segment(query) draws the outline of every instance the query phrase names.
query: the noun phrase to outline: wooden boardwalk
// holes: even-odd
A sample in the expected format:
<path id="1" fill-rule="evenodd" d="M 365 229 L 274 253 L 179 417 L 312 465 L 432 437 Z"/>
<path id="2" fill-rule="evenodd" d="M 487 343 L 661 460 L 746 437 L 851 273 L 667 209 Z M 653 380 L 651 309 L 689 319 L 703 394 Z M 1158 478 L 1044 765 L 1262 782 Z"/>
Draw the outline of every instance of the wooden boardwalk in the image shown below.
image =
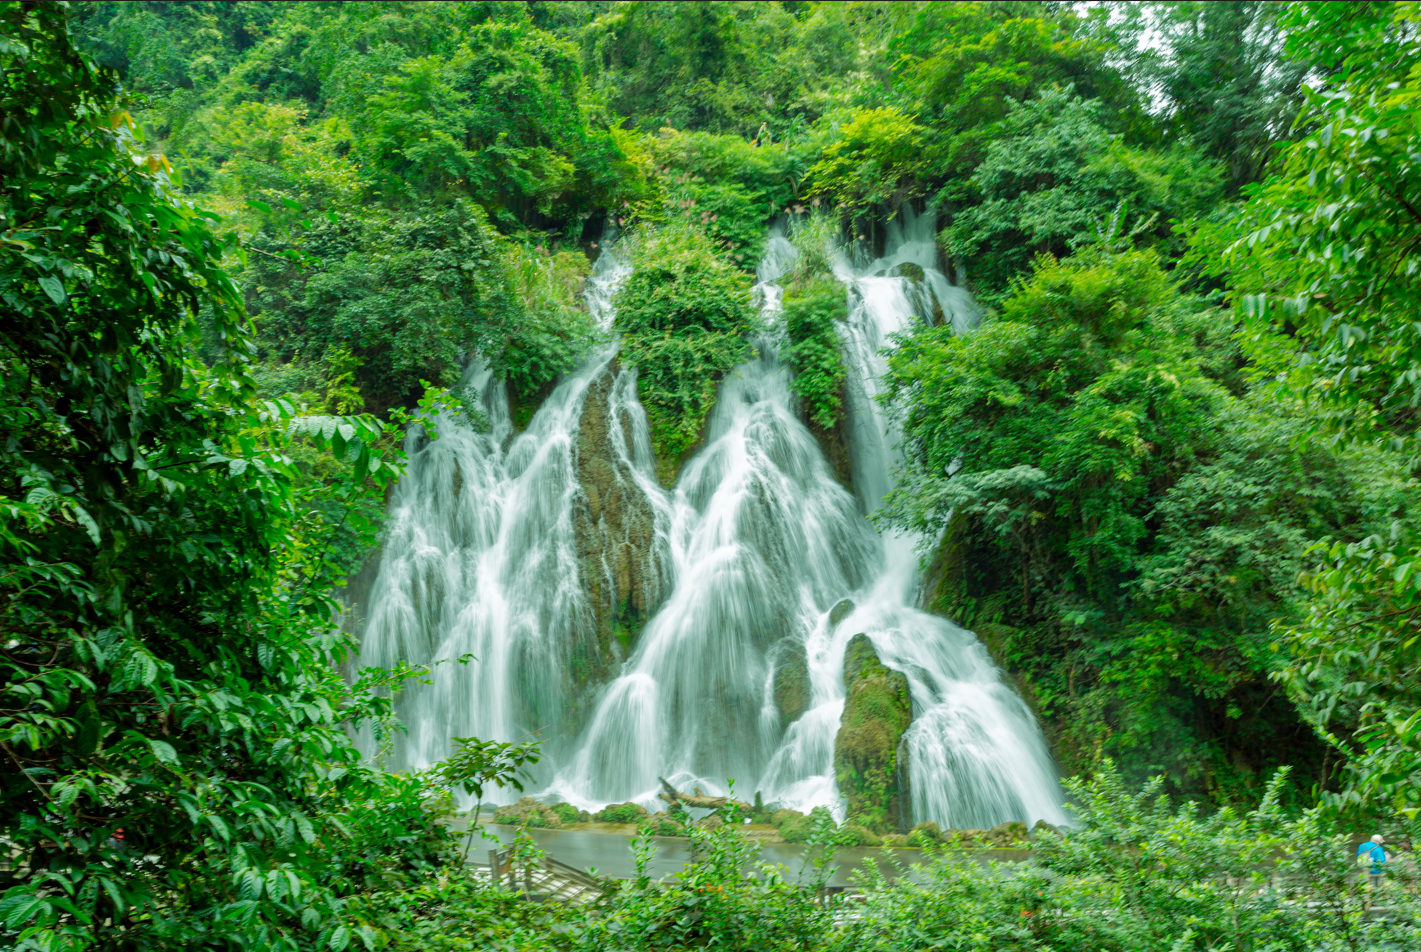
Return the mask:
<path id="1" fill-rule="evenodd" d="M 527 896 L 553 901 L 582 904 L 593 901 L 603 893 L 605 885 L 587 873 L 549 857 L 544 857 L 539 864 L 516 868 L 513 862 L 512 847 L 501 850 L 490 850 L 488 866 L 472 866 L 475 875 L 523 893 Z"/>

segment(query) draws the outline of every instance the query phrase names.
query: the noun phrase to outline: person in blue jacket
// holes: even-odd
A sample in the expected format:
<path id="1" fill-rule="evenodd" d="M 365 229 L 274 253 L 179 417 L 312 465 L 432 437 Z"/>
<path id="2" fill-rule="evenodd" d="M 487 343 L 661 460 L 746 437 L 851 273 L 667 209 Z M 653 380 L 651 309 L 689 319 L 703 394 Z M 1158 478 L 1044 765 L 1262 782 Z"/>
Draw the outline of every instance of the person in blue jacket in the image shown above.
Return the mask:
<path id="1" fill-rule="evenodd" d="M 1359 864 L 1363 866 L 1368 885 L 1375 890 L 1379 885 L 1384 872 L 1384 865 L 1389 857 L 1383 845 L 1384 839 L 1381 834 L 1374 834 L 1371 839 L 1360 844 L 1357 849 L 1357 856 Z"/>

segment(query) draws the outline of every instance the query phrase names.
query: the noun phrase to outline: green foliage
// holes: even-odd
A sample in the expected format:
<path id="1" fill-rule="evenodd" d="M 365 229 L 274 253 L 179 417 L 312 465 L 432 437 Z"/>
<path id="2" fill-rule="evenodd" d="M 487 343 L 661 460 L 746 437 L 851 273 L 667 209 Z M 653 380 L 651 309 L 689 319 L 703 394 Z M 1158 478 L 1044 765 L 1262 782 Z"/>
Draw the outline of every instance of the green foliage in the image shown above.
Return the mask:
<path id="1" fill-rule="evenodd" d="M 542 245 L 532 248 L 514 245 L 504 253 L 504 266 L 508 270 L 518 316 L 504 329 L 504 340 L 486 345 L 485 350 L 518 393 L 532 393 L 570 371 L 602 338 L 581 298 L 582 283 L 590 271 L 588 259 L 578 251 L 548 252 Z"/>
<path id="2" fill-rule="evenodd" d="M 524 789 L 518 776 L 526 764 L 536 764 L 541 758 L 540 741 L 521 744 L 479 740 L 475 737 L 457 738 L 450 738 L 455 753 L 434 768 L 434 776 L 443 784 L 450 788 L 457 788 L 481 800 L 484 792 L 484 785 L 491 783 L 501 788 L 509 785 L 520 792 Z"/>
<path id="3" fill-rule="evenodd" d="M 380 173 L 376 187 L 395 195 L 412 187 L 416 193 L 471 192 L 517 213 L 548 212 L 573 189 L 586 134 L 578 111 L 577 92 L 579 69 L 574 49 L 531 25 L 514 18 L 467 24 L 455 48 L 407 59 L 374 83 L 362 110 L 351 118 L 362 131 L 356 147 Z M 357 22 L 374 18 L 373 12 L 352 17 Z"/>
<path id="4" fill-rule="evenodd" d="M 750 300 L 749 283 L 705 233 L 687 224 L 674 224 L 640 236 L 633 250 L 633 272 L 616 296 L 616 326 L 622 337 L 622 357 L 636 367 L 639 396 L 647 411 L 653 444 L 664 478 L 671 479 L 685 454 L 698 442 L 721 377 L 750 355 L 748 337 L 757 324 Z"/>
<path id="5" fill-rule="evenodd" d="M 822 280 L 803 287 L 793 287 L 786 292 L 783 301 L 784 324 L 787 342 L 781 355 L 794 374 L 789 388 L 804 402 L 807 415 L 814 425 L 826 430 L 835 426 L 842 408 L 842 393 L 846 372 L 841 355 L 837 324 L 848 316 L 844 287 L 838 281 Z"/>
<path id="6" fill-rule="evenodd" d="M 252 639 L 307 645 L 269 606 L 286 598 L 299 619 L 325 611 L 316 594 L 364 560 L 383 505 L 365 470 L 398 436 L 347 416 L 365 410 L 391 415 L 452 383 L 472 356 L 508 377 L 520 418 L 601 339 L 578 298 L 587 263 L 575 249 L 607 221 L 645 235 L 617 328 L 639 381 L 666 481 L 700 437 L 721 376 L 748 355 L 754 320 L 745 285 L 774 215 L 839 204 L 872 255 L 879 222 L 919 195 L 937 212 L 949 265 L 996 314 L 971 337 L 924 328 L 893 357 L 893 396 L 905 426 L 906 468 L 888 520 L 945 537 L 935 556 L 930 601 L 978 631 L 1043 718 L 1064 764 L 1086 770 L 1114 750 L 1131 777 L 1168 765 L 1171 783 L 1225 801 L 1259 796 L 1262 774 L 1283 755 L 1298 761 L 1301 788 L 1327 780 L 1320 749 L 1266 678 L 1276 671 L 1321 737 L 1352 762 L 1341 805 L 1421 804 L 1409 568 L 1421 552 L 1410 519 L 1421 368 L 1416 326 L 1416 4 L 1188 2 L 1112 7 L 1034 3 L 241 4 L 81 4 L 68 13 L 85 48 L 117 71 L 156 142 L 146 145 L 106 92 L 77 104 L 63 69 L 87 70 L 75 56 L 6 32 L 5 62 L 60 56 L 42 83 L 6 69 L 4 292 L 13 347 L 0 391 L 13 406 L 2 525 L 19 606 L 69 591 L 21 626 L 25 632 L 134 631 L 183 644 L 174 675 L 194 684 L 196 630 L 240 654 Z M 816 239 L 786 298 L 784 358 L 812 423 L 835 425 L 844 373 L 833 324 L 843 311 Z M 227 491 L 193 460 L 219 457 L 272 484 Z M 1178 293 L 1175 284 L 1230 292 L 1232 316 Z M 152 562 L 173 594 L 169 606 L 127 575 Z M 293 671 L 342 651 L 330 640 L 296 649 Z M 239 299 L 216 259 L 243 244 Z M 228 234 L 172 194 L 183 189 L 226 217 Z M 1198 252 L 1168 278 L 1162 271 L 1192 227 Z M 266 676 L 241 660 L 230 668 L 251 697 Z M 222 601 L 238 576 L 262 594 Z M 55 699 L 5 709 L 33 718 Z M 376 699 L 348 716 L 385 718 Z M 842 215 L 815 215 L 814 227 L 843 227 Z"/>
<path id="7" fill-rule="evenodd" d="M 895 207 L 913 196 L 913 187 L 919 183 L 925 164 L 922 151 L 923 128 L 894 106 L 856 111 L 840 125 L 837 137 L 825 148 L 823 156 L 809 171 L 815 183 L 810 194 L 835 196 L 842 206 L 851 211 L 877 206 Z"/>
<path id="8" fill-rule="evenodd" d="M 567 803 L 558 803 L 551 806 L 552 811 L 557 814 L 563 824 L 568 824 L 580 822 L 587 822 L 590 818 L 589 814 Z"/>
<path id="9" fill-rule="evenodd" d="M 724 823 L 711 829 L 693 826 L 686 830 L 693 862 L 672 876 L 656 882 L 645 873 L 656 850 L 646 833 L 632 845 L 638 868 L 638 877 L 614 884 L 598 915 L 589 916 L 571 934 L 573 949 L 629 948 L 633 949 L 734 948 L 812 948 L 829 926 L 831 911 L 813 900 L 829 876 L 823 865 L 805 882 L 791 882 L 783 867 L 756 862 L 757 847 L 740 833 L 740 814 L 732 807 Z"/>
<path id="10" fill-rule="evenodd" d="M 500 255 L 499 240 L 481 207 L 460 201 L 440 208 L 424 205 L 410 214 L 356 221 L 339 218 L 318 223 L 294 241 L 295 246 L 318 257 L 320 264 L 301 270 L 282 259 L 263 255 L 251 264 L 249 304 L 256 314 L 261 339 L 270 351 L 288 359 L 302 353 L 316 355 L 335 345 L 347 347 L 363 361 L 356 377 L 370 406 L 380 409 L 414 402 L 423 378 L 445 386 L 455 382 L 468 347 L 476 347 L 493 362 L 512 362 L 525 371 L 540 356 L 529 340 L 549 318 L 520 327 Z M 253 249 L 271 254 L 292 246 L 291 239 L 260 234 L 252 236 Z"/>
<path id="11" fill-rule="evenodd" d="M 449 857 L 452 846 L 421 783 L 364 767 L 345 730 L 390 710 L 367 679 L 349 687 L 335 671 L 353 647 L 333 626 L 342 567 L 330 557 L 331 525 L 315 511 L 314 496 L 348 505 L 381 493 L 397 470 L 374 450 L 387 435 L 370 417 L 314 415 L 255 398 L 246 363 L 251 349 L 240 298 L 220 263 L 226 243 L 213 234 L 213 216 L 178 198 L 166 162 L 143 151 L 127 116 L 114 110 L 115 78 L 90 66 L 73 47 L 60 5 L 1 6 L 5 147 L 0 153 L 0 203 L 4 224 L 0 290 L 9 318 L 0 327 L 0 417 L 5 433 L 0 460 L 0 747 L 12 768 L 0 775 L 0 830 L 8 855 L 0 880 L 0 940 L 8 947 L 37 949 L 255 947 L 278 949 L 338 947 L 374 936 L 350 911 L 347 897 L 373 884 L 414 880 Z M 314 481 L 292 458 L 310 445 L 344 462 Z M 198 360 L 200 310 L 216 347 L 210 364 Z"/>
<path id="12" fill-rule="evenodd" d="M 1314 596 L 1308 616 L 1298 625 L 1279 631 L 1287 637 L 1294 661 L 1280 674 L 1307 716 L 1348 761 L 1347 782 L 1341 794 L 1330 801 L 1352 813 L 1380 803 L 1413 819 L 1421 812 L 1421 652 L 1414 620 L 1421 607 L 1417 570 L 1421 565 L 1415 546 L 1377 534 L 1356 543 L 1318 546 L 1327 560 L 1301 579 Z"/>
<path id="13" fill-rule="evenodd" d="M 239 279 L 258 318 L 264 357 L 310 364 L 329 347 L 348 347 L 364 362 L 357 381 L 367 406 L 378 412 L 414 402 L 420 378 L 450 385 L 471 352 L 505 372 L 518 389 L 533 394 L 584 357 L 596 339 L 574 291 L 563 292 L 569 261 L 558 259 L 552 276 L 538 274 L 528 254 L 499 242 L 488 217 L 510 230 L 555 221 L 577 226 L 594 208 L 646 193 L 645 169 L 622 151 L 636 146 L 625 134 L 589 126 L 580 102 L 580 69 L 574 48 L 534 25 L 522 8 L 496 4 L 356 6 L 318 10 L 314 5 L 256 3 L 242 17 L 227 7 L 87 4 L 78 19 L 91 47 L 125 70 L 129 86 L 153 97 L 143 116 L 162 132 L 168 152 L 181 154 L 190 182 L 224 212 L 238 213 L 254 254 Z M 184 56 L 195 57 L 186 74 L 178 67 Z"/>
<path id="14" fill-rule="evenodd" d="M 1108 761 L 1093 781 L 1070 783 L 1076 821 L 1068 833 L 1037 829 L 1029 860 L 1012 864 L 965 862 L 952 846 L 924 837 L 920 861 L 905 869 L 898 855 L 886 852 L 857 878 L 862 894 L 849 898 L 824 890 L 848 828 L 836 830 L 827 810 L 816 811 L 809 859 L 798 872 L 759 862 L 736 822 L 689 832 L 693 861 L 677 875 L 654 881 L 647 873 L 656 851 L 646 831 L 631 845 L 640 875 L 607 885 L 608 893 L 591 905 L 514 902 L 515 891 L 475 887 L 468 872 L 459 869 L 410 890 L 389 891 L 362 901 L 360 912 L 391 937 L 393 949 L 467 949 L 508 947 L 537 952 L 556 949 L 684 950 L 705 948 L 909 952 L 930 948 L 981 950 L 1048 949 L 1064 952 L 1154 952 L 1159 949 L 1267 949 L 1289 952 L 1411 948 L 1421 936 L 1421 907 L 1416 898 L 1417 872 L 1409 854 L 1394 855 L 1378 894 L 1369 891 L 1353 860 L 1355 836 L 1333 829 L 1319 812 L 1289 813 L 1279 805 L 1285 779 L 1275 775 L 1257 808 L 1241 813 L 1228 809 L 1206 814 L 1193 803 L 1174 805 L 1161 795 L 1160 779 L 1132 790 Z M 1402 840 L 1418 831 L 1402 825 L 1385 831 L 1389 841 Z M 1368 915 L 1373 900 L 1386 909 L 1385 916 Z"/>
<path id="15" fill-rule="evenodd" d="M 1230 193 L 1261 178 L 1275 142 L 1284 136 L 1300 105 L 1302 80 L 1317 56 L 1291 57 L 1286 50 L 1294 9 L 1305 5 L 1231 0 L 1227 2 L 1179 2 L 1159 4 L 1147 11 L 1139 4 L 1116 8 L 1102 32 L 1129 57 L 1125 72 L 1137 87 L 1152 90 L 1166 118 L 1160 131 L 1168 142 L 1193 141 L 1212 159 L 1226 162 Z"/>
<path id="16" fill-rule="evenodd" d="M 1128 789 L 1108 762 L 1092 783 L 1070 782 L 1077 822 L 1068 835 L 1039 830 L 1030 862 L 990 873 L 971 863 L 955 862 L 929 848 L 915 878 L 870 878 L 864 909 L 824 946 L 830 949 L 908 950 L 929 947 L 976 949 L 1026 948 L 1131 950 L 1236 948 L 1307 950 L 1404 947 L 1416 940 L 1419 911 L 1406 889 L 1414 875 L 1408 867 L 1388 883 L 1384 901 L 1397 904 L 1395 918 L 1371 921 L 1365 912 L 1369 897 L 1352 861 L 1352 837 L 1329 830 L 1315 813 L 1291 817 L 1278 807 L 1282 778 L 1276 776 L 1259 808 L 1241 816 L 1227 809 L 1205 816 L 1193 803 L 1174 808 L 1160 793 L 1159 779 L 1138 792 Z"/>
<path id="17" fill-rule="evenodd" d="M 1259 796 L 1259 773 L 1286 757 L 1320 782 L 1323 756 L 1294 711 L 1266 686 L 1282 659 L 1271 651 L 1270 619 L 1299 616 L 1303 594 L 1295 582 L 1310 540 L 1326 535 L 1357 540 L 1414 504 L 1414 485 L 1398 466 L 1372 456 L 1338 457 L 1319 448 L 1301 455 L 1291 448 L 1308 419 L 1238 395 L 1238 355 L 1223 317 L 1178 294 L 1150 251 L 1111 252 L 1094 245 L 1065 260 L 1041 259 L 1037 273 L 974 332 L 958 338 L 945 328 L 922 328 L 891 353 L 889 385 L 902 422 L 907 468 L 884 513 L 887 522 L 945 538 L 932 569 L 938 608 L 979 632 L 1043 717 L 1068 770 L 1087 770 L 1102 751 L 1115 754 L 1136 777 L 1164 761 L 1179 787 L 1225 799 Z"/>
<path id="18" fill-rule="evenodd" d="M 1246 326 L 1245 344 L 1276 397 L 1306 407 L 1315 417 L 1299 441 L 1342 440 L 1384 454 L 1399 451 L 1392 465 L 1415 469 L 1416 408 L 1421 399 L 1421 340 L 1414 318 L 1421 291 L 1417 278 L 1421 221 L 1416 211 L 1421 180 L 1415 107 L 1421 92 L 1421 72 L 1415 67 L 1417 7 L 1409 4 L 1382 4 L 1343 13 L 1310 3 L 1288 11 L 1290 52 L 1328 65 L 1333 73 L 1319 89 L 1306 88 L 1299 128 L 1306 133 L 1281 154 L 1277 174 L 1255 193 L 1237 221 L 1203 230 L 1197 240 L 1203 254 L 1223 250 L 1231 265 L 1234 303 Z M 1421 549 L 1403 508 L 1387 530 L 1378 525 L 1367 538 L 1333 538 L 1317 549 L 1321 562 L 1303 578 L 1311 596 L 1308 614 L 1295 625 L 1278 624 L 1292 659 L 1280 675 L 1321 735 L 1350 761 L 1338 805 L 1353 811 L 1379 803 L 1413 817 L 1421 807 L 1421 695 L 1417 688 L 1415 565 Z"/>
<path id="19" fill-rule="evenodd" d="M 754 267 L 762 252 L 767 222 L 795 202 L 795 181 L 804 174 L 805 160 L 799 151 L 790 149 L 786 143 L 748 142 L 740 137 L 664 129 L 648 142 L 649 155 L 656 165 L 662 189 L 662 211 L 694 223 L 728 247 L 734 260 L 747 270 Z"/>
<path id="20" fill-rule="evenodd" d="M 593 819 L 598 822 L 630 824 L 639 823 L 647 817 L 647 811 L 636 803 L 629 802 L 618 805 L 610 805 L 593 815 Z"/>
<path id="21" fill-rule="evenodd" d="M 378 930 L 388 952 L 470 952 L 493 948 L 528 950 L 547 950 L 567 948 L 562 936 L 586 914 L 572 904 L 528 902 L 520 893 L 506 889 L 492 889 L 467 866 L 448 868 L 441 876 L 426 879 L 408 888 L 383 892 L 357 901 L 358 914 Z"/>
<path id="22" fill-rule="evenodd" d="M 1311 133 L 1284 152 L 1278 176 L 1261 189 L 1239 220 L 1204 233 L 1199 242 L 1212 251 L 1223 247 L 1237 271 L 1234 281 L 1239 308 L 1253 331 L 1250 348 L 1266 372 L 1285 374 L 1282 392 L 1319 402 L 1335 428 L 1406 437 L 1415 431 L 1415 408 L 1421 400 L 1421 335 L 1410 318 L 1418 302 L 1418 241 L 1421 225 L 1411 199 L 1421 187 L 1421 136 L 1412 120 L 1421 90 L 1421 74 L 1414 72 L 1404 84 L 1378 88 L 1366 76 L 1324 91 L 1308 90 L 1303 117 Z M 1285 325 L 1292 340 L 1282 339 Z"/>
<path id="23" fill-rule="evenodd" d="M 1101 102 L 1083 100 L 1068 88 L 1045 91 L 1038 99 L 1012 107 L 973 175 L 971 185 L 980 195 L 981 203 L 963 210 L 943 233 L 944 245 L 952 259 L 967 264 L 977 298 L 992 305 L 1003 300 L 1014 277 L 1026 271 L 1031 258 L 1042 253 L 1064 255 L 1108 229 L 1109 211 L 1119 206 L 1146 220 L 1134 230 L 1148 239 L 1169 235 L 1168 221 L 1200 214 L 1217 202 L 1222 188 L 1217 171 L 1189 146 L 1177 146 L 1166 152 L 1144 152 L 1124 146 L 1101 122 Z"/>
<path id="24" fill-rule="evenodd" d="M 609 111 L 649 131 L 664 127 L 733 134 L 764 143 L 798 135 L 833 104 L 869 92 L 886 71 L 882 58 L 882 37 L 902 15 L 894 3 L 823 4 L 722 2 L 691 3 L 648 2 L 614 7 L 599 15 L 590 5 L 573 5 L 584 20 L 566 28 L 582 45 L 584 69 L 595 95 L 605 102 Z"/>
<path id="25" fill-rule="evenodd" d="M 890 45 L 897 92 L 928 129 L 926 152 L 939 188 L 933 203 L 950 210 L 967 197 L 963 187 L 1015 106 L 1028 102 L 1052 87 L 1073 85 L 1084 97 L 1103 99 L 1113 124 L 1127 124 L 1138 110 L 1136 96 L 1104 62 L 1110 47 L 1083 34 L 1081 21 L 1069 13 L 1048 11 L 1042 3 L 998 4 L 992 3 L 917 4 L 908 23 L 893 36 Z"/>
<path id="26" fill-rule="evenodd" d="M 1041 258 L 1034 278 L 1005 302 L 1002 317 L 985 323 L 976 333 L 958 337 L 948 328 L 932 328 L 905 340 L 890 358 L 892 397 L 911 391 L 915 399 L 904 411 L 904 435 L 921 478 L 891 502 L 897 518 L 918 529 L 940 528 L 950 510 L 965 507 L 988 517 L 997 532 L 1029 550 L 1043 548 L 1067 557 L 1089 593 L 1109 599 L 1145 530 L 1150 485 L 1198 451 L 1204 420 L 1218 412 L 1225 392 L 1196 368 L 1190 343 L 1169 332 L 1169 311 L 1177 305 L 1170 284 L 1152 253 L 1088 250 L 1064 260 Z M 1041 535 L 1076 524 L 1088 530 L 1067 544 L 1047 543 Z M 1035 515 L 1046 493 L 1060 521 Z M 940 477 L 960 457 L 965 480 Z M 973 494 L 949 504 L 943 495 Z"/>

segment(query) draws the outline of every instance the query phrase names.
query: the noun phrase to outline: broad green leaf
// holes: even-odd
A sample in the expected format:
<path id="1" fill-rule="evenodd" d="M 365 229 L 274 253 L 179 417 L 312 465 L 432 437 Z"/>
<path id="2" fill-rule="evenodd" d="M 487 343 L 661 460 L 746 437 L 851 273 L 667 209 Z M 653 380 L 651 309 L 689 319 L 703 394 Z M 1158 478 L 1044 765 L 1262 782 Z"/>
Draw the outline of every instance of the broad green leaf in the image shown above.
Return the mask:
<path id="1" fill-rule="evenodd" d="M 63 284 L 59 279 L 49 276 L 44 276 L 37 279 L 41 288 L 56 305 L 63 305 L 68 298 Z"/>

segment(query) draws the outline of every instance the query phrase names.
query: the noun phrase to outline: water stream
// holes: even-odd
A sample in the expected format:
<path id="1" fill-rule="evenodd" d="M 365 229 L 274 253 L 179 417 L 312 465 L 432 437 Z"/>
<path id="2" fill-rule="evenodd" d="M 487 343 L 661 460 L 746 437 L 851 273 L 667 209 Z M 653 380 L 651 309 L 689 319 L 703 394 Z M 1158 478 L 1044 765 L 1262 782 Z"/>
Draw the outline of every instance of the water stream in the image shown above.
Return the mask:
<path id="1" fill-rule="evenodd" d="M 880 348 L 922 314 L 937 313 L 965 332 L 977 319 L 971 298 L 938 270 L 932 219 L 906 215 L 892 225 L 883 258 L 837 253 L 837 271 L 851 305 L 841 333 L 848 370 L 853 496 L 834 479 L 818 443 L 802 423 L 772 339 L 724 380 L 704 444 L 668 492 L 655 483 L 644 414 L 635 400 L 633 372 L 619 373 L 606 409 L 623 473 L 650 502 L 665 593 L 626 661 L 570 716 L 568 660 L 589 635 L 590 605 L 579 579 L 573 516 L 582 491 L 576 477 L 577 429 L 590 383 L 604 373 L 613 355 L 605 352 L 562 382 L 515 439 L 501 386 L 475 367 L 465 385 L 489 418 L 485 433 L 448 414 L 430 424 L 438 439 L 410 430 L 410 468 L 392 499 L 389 535 L 364 626 L 365 664 L 438 661 L 432 684 L 405 691 L 397 706 L 410 731 L 385 752 L 394 765 L 421 766 L 445 757 L 451 735 L 513 739 L 545 725 L 549 753 L 540 776 L 541 795 L 591 809 L 631 799 L 656 810 L 660 776 L 683 788 L 722 792 L 732 777 L 739 793 L 803 811 L 824 804 L 843 817 L 833 766 L 834 741 L 844 703 L 843 653 L 853 634 L 867 633 L 885 664 L 907 674 L 915 712 L 907 743 L 914 822 L 931 818 L 946 827 L 986 827 L 1009 820 L 1064 822 L 1055 770 L 1030 710 L 1006 685 L 975 635 L 914 607 L 920 586 L 914 538 L 876 532 L 866 517 L 891 487 L 896 440 L 874 401 L 884 369 Z M 799 645 L 808 663 L 810 698 L 806 713 L 783 726 L 772 696 L 775 670 Z M 798 253 L 784 234 L 773 234 L 759 270 L 759 295 L 768 312 L 779 307 L 778 281 Z M 588 289 L 589 307 L 605 322 L 624 264 L 605 251 Z M 845 598 L 856 606 L 832 625 L 830 610 Z"/>

